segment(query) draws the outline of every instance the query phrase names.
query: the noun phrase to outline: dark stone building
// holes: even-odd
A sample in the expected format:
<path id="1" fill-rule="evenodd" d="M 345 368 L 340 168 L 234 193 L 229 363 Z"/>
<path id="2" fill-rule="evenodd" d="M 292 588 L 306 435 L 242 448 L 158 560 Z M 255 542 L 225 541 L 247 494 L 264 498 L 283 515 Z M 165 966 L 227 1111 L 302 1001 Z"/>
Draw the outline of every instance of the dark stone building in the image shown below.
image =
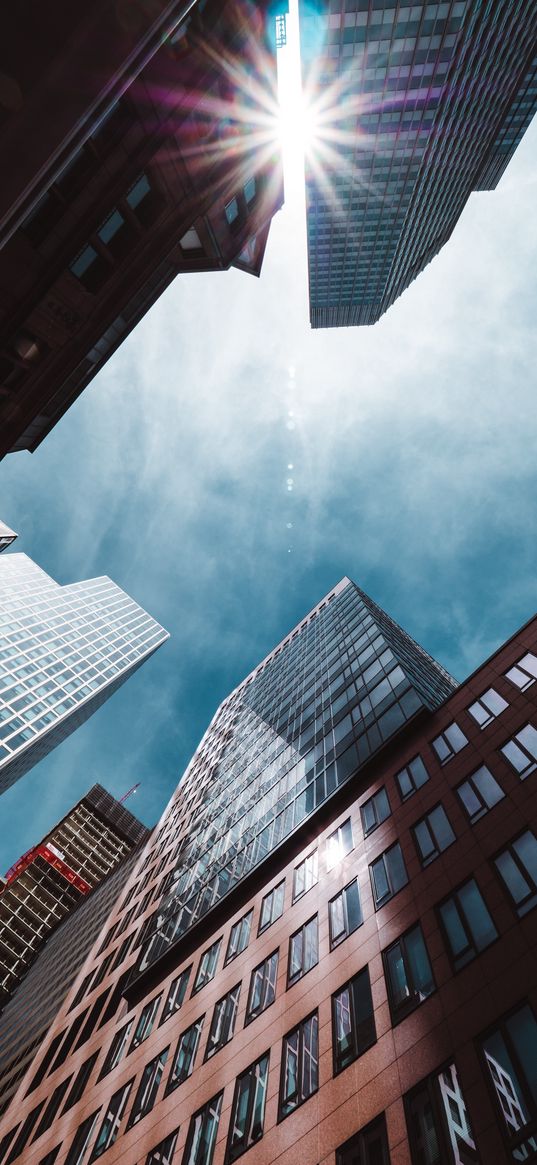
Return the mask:
<path id="1" fill-rule="evenodd" d="M 164 5 L 139 2 L 74 6 L 55 1 L 56 19 L 42 17 L 25 1 L 10 9 L 10 69 L 21 76 L 0 76 L 0 103 L 11 103 L 0 118 L 0 148 L 4 172 L 5 230 L 0 260 L 0 456 L 18 449 L 34 449 L 177 274 L 228 269 L 232 265 L 258 276 L 272 217 L 284 200 L 280 156 L 276 140 L 276 76 L 275 13 L 283 5 L 232 0 Z M 31 76 L 24 55 L 28 26 L 33 27 L 28 62 L 45 61 Z M 59 41 L 47 60 L 47 45 L 60 27 Z"/>

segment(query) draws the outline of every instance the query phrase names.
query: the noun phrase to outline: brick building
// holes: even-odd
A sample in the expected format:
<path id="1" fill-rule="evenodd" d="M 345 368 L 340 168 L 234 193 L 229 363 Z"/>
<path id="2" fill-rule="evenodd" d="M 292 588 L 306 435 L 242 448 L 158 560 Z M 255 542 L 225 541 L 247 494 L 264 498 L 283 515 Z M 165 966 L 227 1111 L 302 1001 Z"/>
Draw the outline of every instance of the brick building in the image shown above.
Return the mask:
<path id="1" fill-rule="evenodd" d="M 537 618 L 530 621 L 460 686 L 351 581 L 344 579 L 223 702 L 53 1025 L 0 1128 L 0 1165 L 86 1165 L 98 1159 L 127 1165 L 228 1165 L 247 1152 L 258 1165 L 461 1165 L 533 1160 L 537 1153 L 537 981 L 535 912 L 537 901 Z"/>

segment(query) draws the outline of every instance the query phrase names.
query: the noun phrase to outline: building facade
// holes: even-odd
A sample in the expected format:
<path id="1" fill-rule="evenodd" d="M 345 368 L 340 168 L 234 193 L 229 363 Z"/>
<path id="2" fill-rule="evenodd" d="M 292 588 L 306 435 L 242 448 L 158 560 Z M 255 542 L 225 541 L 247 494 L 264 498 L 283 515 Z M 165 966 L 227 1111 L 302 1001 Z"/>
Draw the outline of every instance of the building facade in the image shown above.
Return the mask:
<path id="1" fill-rule="evenodd" d="M 17 536 L 17 534 L 13 531 L 4 523 L 0 521 L 0 553 L 14 542 Z"/>
<path id="2" fill-rule="evenodd" d="M 87 1165 L 99 1159 L 123 1165 L 228 1165 L 247 1153 L 259 1165 L 470 1165 L 532 1160 L 537 1156 L 537 964 L 536 960 L 537 850 L 537 619 L 530 621 L 460 686 L 349 580 L 344 579 L 223 703 L 24 1080 L 0 1128 L 0 1165 Z"/>
<path id="3" fill-rule="evenodd" d="M 17 988 L 31 963 L 51 932 L 70 911 L 127 856 L 134 846 L 147 839 L 150 831 L 100 785 L 94 785 L 82 799 L 35 845 L 10 868 L 0 886 L 0 1010 Z"/>
<path id="4" fill-rule="evenodd" d="M 50 934 L 39 950 L 14 994 L 3 1007 L 0 1017 L 0 1117 L 6 1111 L 21 1079 L 32 1064 L 61 1005 L 124 887 L 139 857 L 141 842 L 121 859 L 112 872 L 104 877 L 88 895 L 79 895 L 79 900 Z"/>
<path id="5" fill-rule="evenodd" d="M 303 79 L 307 95 L 318 112 L 320 144 L 306 165 L 306 188 L 310 313 L 313 328 L 375 323 L 448 241 L 472 191 L 494 190 L 537 108 L 537 30 L 532 0 L 519 0 L 497 5 L 476 0 L 423 0 L 300 0 Z"/>
<path id="6" fill-rule="evenodd" d="M 259 275 L 272 216 L 283 202 L 283 179 L 275 126 L 277 121 L 275 12 L 286 8 L 286 0 L 212 0 L 190 3 L 116 5 L 104 15 L 102 3 L 89 13 L 57 1 L 57 8 L 67 8 L 65 26 L 72 40 L 68 47 L 52 35 L 51 57 L 46 57 L 46 41 L 39 44 L 39 58 L 46 63 L 42 105 L 33 106 L 31 137 L 23 137 L 14 129 L 17 119 L 29 117 L 28 107 L 12 114 L 11 129 L 0 124 L 0 138 L 10 132 L 20 157 L 20 140 L 25 140 L 24 168 L 39 156 L 42 143 L 65 132 L 66 149 L 55 149 L 37 177 L 26 215 L 19 214 L 0 253 L 0 453 L 35 448 L 177 274 L 225 270 L 233 265 L 248 273 Z M 106 77 L 106 24 L 117 21 L 120 8 L 125 22 L 138 29 L 142 48 L 148 22 L 159 26 L 153 48 L 142 53 L 137 69 L 108 91 L 106 102 L 94 102 L 96 88 Z M 77 71 L 78 76 L 68 103 L 55 98 L 55 122 L 49 108 L 54 87 Z M 77 110 L 80 116 L 78 133 L 70 137 L 64 124 Z M 26 3 L 10 19 L 24 23 Z M 59 22 L 47 22 L 49 38 Z"/>
<path id="7" fill-rule="evenodd" d="M 168 633 L 112 581 L 105 577 L 61 587 L 24 553 L 7 553 L 0 560 L 0 793 L 8 788 L 88 718 L 168 637 Z"/>

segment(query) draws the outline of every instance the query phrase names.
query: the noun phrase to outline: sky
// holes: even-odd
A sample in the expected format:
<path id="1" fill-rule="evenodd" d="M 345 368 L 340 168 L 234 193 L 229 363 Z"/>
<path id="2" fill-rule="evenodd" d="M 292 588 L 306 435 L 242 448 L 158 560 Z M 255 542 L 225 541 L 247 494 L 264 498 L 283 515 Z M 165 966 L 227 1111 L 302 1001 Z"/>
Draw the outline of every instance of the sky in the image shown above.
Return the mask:
<path id="1" fill-rule="evenodd" d="M 21 535 L 16 544 L 62 584 L 107 573 L 170 631 L 172 637 L 87 723 L 1 797 L 0 873 L 45 833 L 96 780 L 118 797 L 140 781 L 127 806 L 149 825 L 157 821 L 220 702 L 344 574 L 352 578 L 461 681 L 536 612 L 537 566 L 537 434 L 536 383 L 537 118 L 495 192 L 473 193 L 450 242 L 385 316 L 374 327 L 310 331 L 308 318 L 304 196 L 296 150 L 287 157 L 286 204 L 273 222 L 260 280 L 238 271 L 179 276 L 34 454 L 11 454 L 0 463 L 0 517 Z M 286 101 L 296 82 L 296 38 L 292 16 L 290 43 L 279 58 Z"/>

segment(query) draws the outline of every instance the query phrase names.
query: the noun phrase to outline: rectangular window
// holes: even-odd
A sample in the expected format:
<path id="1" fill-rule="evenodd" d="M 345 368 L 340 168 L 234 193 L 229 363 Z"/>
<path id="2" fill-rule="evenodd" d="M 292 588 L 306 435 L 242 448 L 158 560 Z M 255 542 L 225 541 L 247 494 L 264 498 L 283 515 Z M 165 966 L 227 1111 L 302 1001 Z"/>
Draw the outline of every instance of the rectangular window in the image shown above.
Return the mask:
<path id="1" fill-rule="evenodd" d="M 169 1079 L 166 1088 L 165 1095 L 187 1080 L 192 1073 L 204 1023 L 204 1015 L 182 1033 L 179 1040 Z"/>
<path id="2" fill-rule="evenodd" d="M 513 841 L 500 853 L 494 858 L 494 863 L 510 899 L 514 906 L 519 917 L 523 916 L 537 904 L 537 839 L 531 830 L 527 830 Z"/>
<path id="3" fill-rule="evenodd" d="M 198 968 L 192 992 L 193 995 L 203 988 L 215 975 L 221 940 L 222 939 L 218 939 L 202 954 Z"/>
<path id="4" fill-rule="evenodd" d="M 407 1128 L 413 1162 L 418 1165 L 469 1165 L 474 1162 L 478 1165 L 479 1160 L 466 1106 L 459 1082 L 454 1063 L 433 1074 L 405 1096 L 405 1108 Z"/>
<path id="5" fill-rule="evenodd" d="M 259 1015 L 275 1001 L 279 951 L 274 951 L 266 960 L 253 970 L 251 978 L 245 1024 L 249 1023 Z"/>
<path id="6" fill-rule="evenodd" d="M 36 1130 L 33 1140 L 37 1140 L 51 1125 L 57 1114 L 66 1092 L 72 1080 L 72 1075 L 70 1075 L 55 1088 L 45 1109 Z"/>
<path id="7" fill-rule="evenodd" d="M 505 795 L 503 790 L 486 766 L 482 765 L 455 789 L 469 821 L 473 824 L 499 802 Z"/>
<path id="8" fill-rule="evenodd" d="M 504 756 L 522 779 L 524 779 L 537 768 L 537 731 L 531 724 L 527 724 L 511 739 L 500 750 Z"/>
<path id="9" fill-rule="evenodd" d="M 315 885 L 317 884 L 318 878 L 318 854 L 316 850 L 306 857 L 294 870 L 293 902 L 295 902 Z"/>
<path id="10" fill-rule="evenodd" d="M 507 702 L 494 688 L 490 688 L 485 692 L 478 699 L 466 709 L 482 729 L 488 726 L 503 711 L 509 706 Z"/>
<path id="11" fill-rule="evenodd" d="M 215 1004 L 205 1054 L 206 1061 L 232 1039 L 233 1035 L 238 1007 L 241 985 L 238 984 Z"/>
<path id="12" fill-rule="evenodd" d="M 92 294 L 97 294 L 109 277 L 113 269 L 111 265 L 93 246 L 88 244 L 70 265 L 69 269 L 75 278 Z"/>
<path id="13" fill-rule="evenodd" d="M 133 1082 L 132 1079 L 112 1095 L 109 1105 L 90 1158 L 90 1163 L 102 1155 L 107 1149 L 113 1145 L 118 1135 L 121 1121 L 125 1112 Z"/>
<path id="14" fill-rule="evenodd" d="M 318 1016 L 316 1012 L 296 1026 L 283 1040 L 280 1093 L 279 1120 L 283 1119 L 318 1090 Z"/>
<path id="15" fill-rule="evenodd" d="M 354 880 L 329 902 L 330 947 L 332 949 L 345 939 L 361 925 L 363 921 L 359 891 L 358 880 Z"/>
<path id="16" fill-rule="evenodd" d="M 132 1020 L 118 1030 L 114 1036 L 107 1054 L 104 1061 L 99 1078 L 100 1079 L 117 1066 L 125 1054 L 128 1041 L 134 1020 Z"/>
<path id="17" fill-rule="evenodd" d="M 368 967 L 355 976 L 332 996 L 332 1010 L 334 1075 L 346 1068 L 376 1042 L 376 1033 Z"/>
<path id="18" fill-rule="evenodd" d="M 408 883 L 408 877 L 401 848 L 399 843 L 395 843 L 369 866 L 375 906 L 377 910 L 388 901 L 402 888 Z"/>
<path id="19" fill-rule="evenodd" d="M 344 858 L 353 848 L 353 842 L 351 820 L 347 819 L 344 823 L 337 828 L 327 839 L 326 848 L 326 858 L 327 870 L 330 870 Z"/>
<path id="20" fill-rule="evenodd" d="M 430 779 L 424 763 L 420 755 L 416 755 L 402 770 L 396 774 L 395 779 L 402 802 L 412 795 Z"/>
<path id="21" fill-rule="evenodd" d="M 222 1105 L 223 1092 L 220 1092 L 192 1116 L 190 1123 L 187 1141 L 181 1165 L 212 1165 L 214 1150 Z"/>
<path id="22" fill-rule="evenodd" d="M 66 1112 L 78 1102 L 83 1094 L 89 1079 L 95 1063 L 100 1055 L 98 1050 L 84 1062 L 76 1075 L 71 1089 L 67 1097 L 63 1110 L 62 1115 Z"/>
<path id="23" fill-rule="evenodd" d="M 173 1165 L 173 1159 L 179 1131 L 178 1128 L 150 1151 L 145 1160 L 145 1165 Z"/>
<path id="24" fill-rule="evenodd" d="M 459 970 L 472 960 L 499 936 L 477 884 L 474 879 L 470 879 L 437 908 L 444 932 L 451 961 L 455 971 Z"/>
<path id="25" fill-rule="evenodd" d="M 498 1023 L 481 1041 L 486 1076 L 494 1096 L 498 1119 L 510 1151 L 509 1158 L 515 1162 L 535 1160 L 537 1151 L 537 1023 L 532 1009 L 527 1003 Z"/>
<path id="26" fill-rule="evenodd" d="M 259 1140 L 263 1134 L 264 1119 L 269 1067 L 269 1054 L 268 1052 L 237 1078 L 230 1121 L 227 1152 L 227 1161 L 232 1162 Z"/>
<path id="27" fill-rule="evenodd" d="M 245 950 L 249 942 L 253 910 L 250 910 L 245 916 L 232 926 L 230 933 L 225 960 L 225 965 Z"/>
<path id="28" fill-rule="evenodd" d="M 432 746 L 436 754 L 441 765 L 446 763 L 456 755 L 468 742 L 466 737 L 456 722 L 454 722 L 448 726 L 432 742 Z"/>
<path id="29" fill-rule="evenodd" d="M 101 1110 L 100 1107 L 84 1121 L 79 1127 L 74 1137 L 67 1155 L 64 1165 L 82 1165 Z"/>
<path id="30" fill-rule="evenodd" d="M 423 1002 L 435 991 L 435 984 L 426 946 L 420 926 L 416 925 L 383 952 L 384 970 L 393 1025 L 398 1023 Z"/>
<path id="31" fill-rule="evenodd" d="M 144 1040 L 148 1038 L 153 1028 L 156 1016 L 162 995 L 160 994 L 143 1007 L 135 1029 L 132 1041 L 129 1049 L 129 1053 L 139 1047 Z"/>
<path id="32" fill-rule="evenodd" d="M 141 1078 L 137 1093 L 127 1122 L 126 1131 L 129 1129 L 151 1111 L 154 1105 L 170 1047 L 166 1047 L 163 1051 L 145 1066 Z"/>
<path id="33" fill-rule="evenodd" d="M 285 881 L 282 881 L 263 898 L 261 906 L 258 934 L 262 933 L 276 921 L 283 914 L 285 887 Z"/>
<path id="34" fill-rule="evenodd" d="M 383 1115 L 377 1118 L 362 1130 L 353 1135 L 348 1141 L 336 1150 L 336 1165 L 390 1165 L 390 1160 L 387 1141 L 385 1119 Z"/>
<path id="35" fill-rule="evenodd" d="M 520 661 L 505 673 L 507 678 L 521 690 L 523 691 L 533 684 L 537 678 L 537 657 L 532 653 L 527 653 Z"/>
<path id="36" fill-rule="evenodd" d="M 191 967 L 188 967 L 172 982 L 165 1002 L 161 1019 L 159 1024 L 162 1024 L 180 1009 L 184 1001 L 188 980 L 190 975 Z"/>
<path id="37" fill-rule="evenodd" d="M 362 805 L 360 811 L 364 836 L 366 837 L 371 833 L 391 815 L 391 810 L 385 786 L 380 789 Z"/>
<path id="38" fill-rule="evenodd" d="M 443 806 L 440 804 L 435 807 L 423 818 L 412 827 L 413 834 L 419 859 L 423 867 L 427 866 L 455 841 L 456 837 Z"/>
<path id="39" fill-rule="evenodd" d="M 289 938 L 288 987 L 302 977 L 318 963 L 318 918 L 316 914 Z"/>

